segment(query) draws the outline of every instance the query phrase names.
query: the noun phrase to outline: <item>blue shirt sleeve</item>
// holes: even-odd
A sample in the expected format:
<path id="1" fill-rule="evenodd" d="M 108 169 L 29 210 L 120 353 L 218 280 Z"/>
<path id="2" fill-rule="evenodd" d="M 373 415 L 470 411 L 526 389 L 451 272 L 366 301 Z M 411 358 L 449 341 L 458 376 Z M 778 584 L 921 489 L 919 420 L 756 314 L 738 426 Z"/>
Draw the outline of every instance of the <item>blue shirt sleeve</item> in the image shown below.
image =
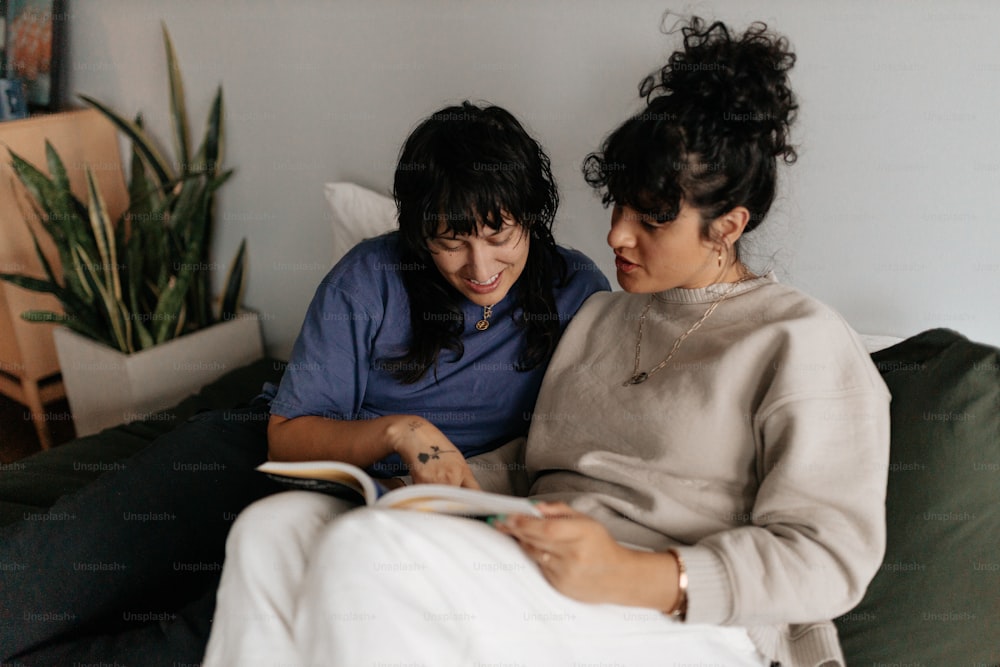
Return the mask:
<path id="1" fill-rule="evenodd" d="M 381 314 L 359 303 L 333 281 L 325 280 L 319 287 L 310 305 L 277 393 L 271 403 L 271 413 L 288 418 L 311 415 L 344 420 L 354 419 L 359 411 L 367 388 L 372 342 L 381 320 Z"/>

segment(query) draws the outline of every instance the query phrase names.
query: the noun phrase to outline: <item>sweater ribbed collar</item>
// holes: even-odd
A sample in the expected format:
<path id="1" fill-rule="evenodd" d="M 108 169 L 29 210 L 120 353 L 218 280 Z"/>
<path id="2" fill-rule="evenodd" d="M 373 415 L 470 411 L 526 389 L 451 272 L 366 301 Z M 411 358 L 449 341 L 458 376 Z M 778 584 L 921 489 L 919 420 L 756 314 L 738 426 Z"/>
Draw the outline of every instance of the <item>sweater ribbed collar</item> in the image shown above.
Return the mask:
<path id="1" fill-rule="evenodd" d="M 701 288 L 688 289 L 684 288 L 675 288 L 659 292 L 654 294 L 656 301 L 674 304 L 697 304 L 714 302 L 724 295 L 728 299 L 753 290 L 764 285 L 778 282 L 773 270 L 766 274 L 737 284 L 729 283 L 717 283 Z"/>

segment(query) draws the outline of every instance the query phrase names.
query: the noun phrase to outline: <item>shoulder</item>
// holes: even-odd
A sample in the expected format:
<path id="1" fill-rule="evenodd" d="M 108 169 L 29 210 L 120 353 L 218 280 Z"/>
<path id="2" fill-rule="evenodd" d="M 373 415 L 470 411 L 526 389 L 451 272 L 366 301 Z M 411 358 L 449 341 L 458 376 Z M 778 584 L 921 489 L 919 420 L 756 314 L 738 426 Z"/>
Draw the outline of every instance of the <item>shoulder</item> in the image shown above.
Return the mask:
<path id="1" fill-rule="evenodd" d="M 746 294 L 752 298 L 742 305 L 753 306 L 742 313 L 751 324 L 747 339 L 763 358 L 768 359 L 768 375 L 773 372 L 771 398 L 803 393 L 836 393 L 858 391 L 869 391 L 880 394 L 887 391 L 860 338 L 846 320 L 834 308 L 794 287 L 773 282 Z"/>
<path id="2" fill-rule="evenodd" d="M 743 308 L 746 318 L 753 323 L 757 323 L 777 336 L 790 339 L 801 346 L 814 348 L 832 345 L 836 347 L 861 348 L 857 335 L 840 313 L 822 301 L 792 286 L 772 281 L 747 294 L 749 298 Z"/>
<path id="3" fill-rule="evenodd" d="M 606 276 L 591 258 L 580 251 L 557 245 L 556 250 L 565 263 L 567 271 L 566 288 L 585 292 L 584 298 L 597 291 L 610 291 L 610 285 Z"/>
<path id="4" fill-rule="evenodd" d="M 361 241 L 345 254 L 332 268 L 322 282 L 332 284 L 354 279 L 360 276 L 370 276 L 372 272 L 399 270 L 400 256 L 398 232 L 391 232 L 386 234 Z"/>
<path id="5" fill-rule="evenodd" d="M 348 295 L 351 300 L 372 311 L 380 309 L 389 297 L 403 289 L 402 281 L 400 273 L 403 268 L 397 231 L 361 241 L 345 254 L 329 271 L 318 286 L 317 293 L 335 294 L 340 293 Z"/>

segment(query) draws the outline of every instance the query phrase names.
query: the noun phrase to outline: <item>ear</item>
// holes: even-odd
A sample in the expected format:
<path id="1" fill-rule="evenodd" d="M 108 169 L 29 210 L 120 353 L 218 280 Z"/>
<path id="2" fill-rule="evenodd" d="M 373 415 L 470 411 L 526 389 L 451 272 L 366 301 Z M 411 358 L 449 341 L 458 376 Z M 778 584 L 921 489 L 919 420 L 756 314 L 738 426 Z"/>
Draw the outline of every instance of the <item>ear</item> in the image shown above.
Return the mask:
<path id="1" fill-rule="evenodd" d="M 710 231 L 712 240 L 728 247 L 732 247 L 741 236 L 750 218 L 749 210 L 742 206 L 737 206 L 712 221 Z"/>

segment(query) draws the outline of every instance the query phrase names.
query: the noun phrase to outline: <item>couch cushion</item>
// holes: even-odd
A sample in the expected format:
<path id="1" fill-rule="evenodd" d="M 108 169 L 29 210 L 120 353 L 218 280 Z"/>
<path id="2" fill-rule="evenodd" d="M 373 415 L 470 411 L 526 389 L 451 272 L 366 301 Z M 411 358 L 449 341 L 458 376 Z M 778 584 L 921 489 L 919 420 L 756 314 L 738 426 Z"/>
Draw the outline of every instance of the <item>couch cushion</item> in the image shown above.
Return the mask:
<path id="1" fill-rule="evenodd" d="M 930 330 L 872 355 L 892 394 L 891 450 L 887 499 L 888 548 L 883 564 L 859 606 L 836 620 L 848 665 L 906 664 L 921 665 L 995 665 L 1000 663 L 1000 472 L 1000 349 L 970 341 L 952 330 Z"/>
<path id="2" fill-rule="evenodd" d="M 0 526 L 17 521 L 32 513 L 43 512 L 62 496 L 83 486 L 104 472 L 128 466 L 126 459 L 150 444 L 155 439 L 198 412 L 204 410 L 230 408 L 249 401 L 259 393 L 264 382 L 277 382 L 284 370 L 284 363 L 268 357 L 231 371 L 173 407 L 144 420 L 109 428 L 90 436 L 79 438 L 67 443 L 2 466 L 0 470 Z"/>

